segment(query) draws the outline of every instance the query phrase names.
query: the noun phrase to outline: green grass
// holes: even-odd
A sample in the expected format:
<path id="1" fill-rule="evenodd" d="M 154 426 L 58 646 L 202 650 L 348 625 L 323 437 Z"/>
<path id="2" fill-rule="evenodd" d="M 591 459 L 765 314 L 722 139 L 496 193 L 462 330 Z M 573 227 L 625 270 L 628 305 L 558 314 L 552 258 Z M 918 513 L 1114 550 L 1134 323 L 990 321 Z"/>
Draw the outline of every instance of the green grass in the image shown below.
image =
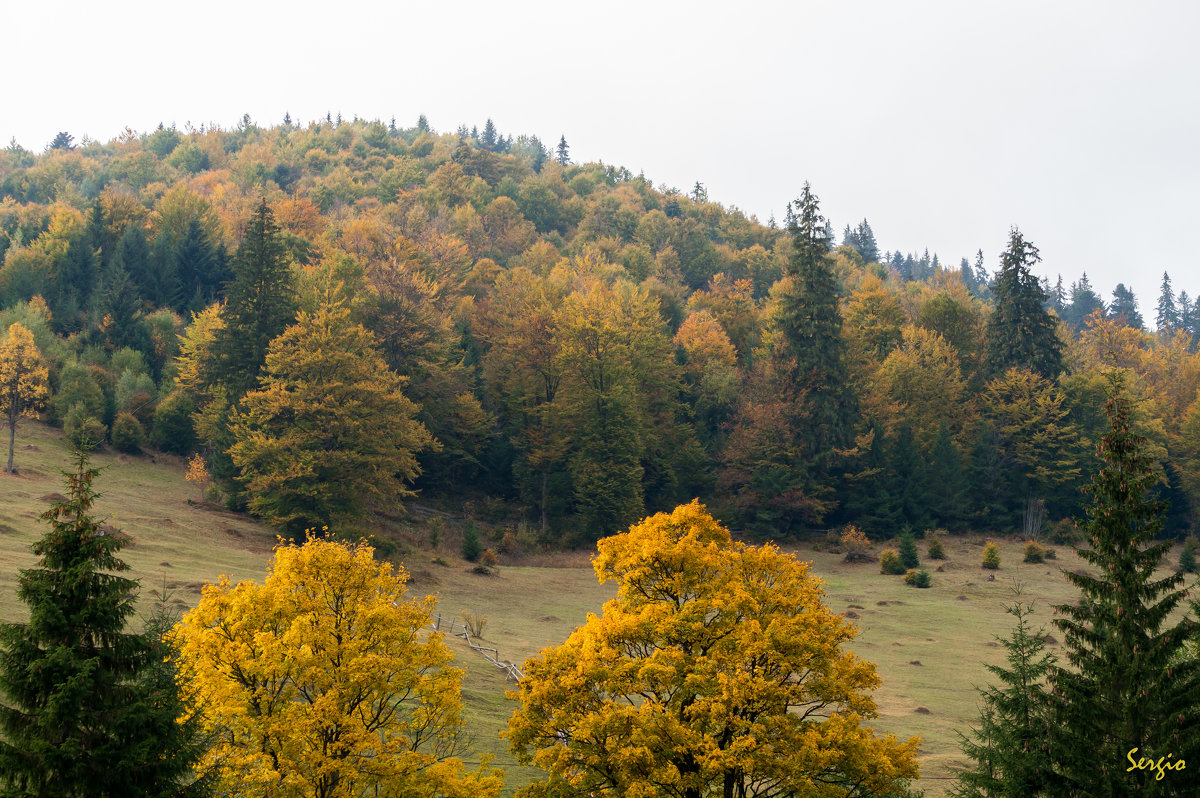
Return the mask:
<path id="1" fill-rule="evenodd" d="M 1072 602 L 1078 597 L 1058 569 L 1083 566 L 1068 548 L 1057 546 L 1059 560 L 1038 564 L 1022 563 L 1022 543 L 999 540 L 1003 565 L 997 572 L 980 569 L 983 538 L 943 537 L 948 560 L 922 562 L 933 574 L 933 587 L 920 590 L 904 585 L 902 577 L 880 575 L 878 563 L 844 564 L 838 555 L 803 547 L 793 551 L 826 583 L 827 603 L 835 612 L 854 613 L 859 635 L 850 648 L 876 665 L 883 684 L 875 693 L 880 715 L 874 726 L 902 738 L 921 737 L 921 787 L 931 798 L 944 795 L 960 757 L 956 735 L 978 721 L 978 686 L 990 682 L 985 664 L 1001 664 L 1004 652 L 994 638 L 1010 633 L 1012 619 L 1004 611 L 1016 582 L 1023 584 L 1025 600 L 1037 603 L 1033 623 L 1059 638 L 1050 624 L 1053 604 Z M 201 585 L 227 574 L 232 579 L 263 579 L 275 540 L 274 531 L 243 516 L 189 505 L 198 490 L 184 480 L 185 465 L 179 458 L 96 454 L 93 462 L 104 470 L 95 485 L 101 494 L 95 512 L 132 538 L 121 554 L 142 584 L 142 604 L 166 579 L 181 607 L 195 605 Z M 437 564 L 435 554 L 413 543 L 428 538 L 424 530 L 413 530 L 402 549 L 413 595 L 435 594 L 442 617 L 460 621 L 463 610 L 486 615 L 485 642 L 519 665 L 545 647 L 560 643 L 615 593 L 615 585 L 599 585 L 585 553 L 553 555 L 548 565 L 503 565 L 492 575 L 475 574 L 466 563 L 441 551 L 448 564 Z M 71 456 L 59 430 L 26 421 L 18 430 L 15 476 L 0 472 L 0 619 L 21 620 L 25 609 L 14 596 L 18 571 L 35 563 L 29 547 L 47 528 L 37 517 L 48 507 L 47 495 L 64 491 L 60 470 L 70 466 Z M 465 714 L 475 753 L 463 757 L 473 763 L 484 753 L 506 771 L 506 795 L 539 775 L 537 770 L 516 766 L 501 735 L 517 702 L 504 696 L 514 683 L 460 639 L 449 637 L 459 667 L 464 668 Z"/>

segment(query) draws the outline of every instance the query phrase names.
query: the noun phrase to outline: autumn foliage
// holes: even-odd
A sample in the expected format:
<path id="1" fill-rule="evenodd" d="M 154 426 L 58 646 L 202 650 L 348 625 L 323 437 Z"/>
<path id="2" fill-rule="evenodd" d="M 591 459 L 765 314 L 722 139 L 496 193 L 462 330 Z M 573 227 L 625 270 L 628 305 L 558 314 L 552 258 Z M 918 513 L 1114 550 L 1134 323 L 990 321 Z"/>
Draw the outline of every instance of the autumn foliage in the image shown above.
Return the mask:
<path id="1" fill-rule="evenodd" d="M 527 661 L 518 696 L 522 705 L 509 722 L 510 744 L 519 761 L 539 765 L 548 776 L 517 793 L 522 796 L 610 795 L 615 796 L 808 794 L 817 783 L 831 795 L 888 793 L 916 776 L 917 738 L 902 742 L 861 725 L 877 713 L 869 692 L 879 685 L 874 666 L 842 647 L 856 635 L 853 626 L 824 606 L 822 586 L 807 567 L 770 545 L 749 546 L 736 541 L 697 501 L 648 518 L 625 533 L 600 540 L 593 564 L 601 582 L 617 581 L 619 595 L 562 643 Z"/>
<path id="2" fill-rule="evenodd" d="M 500 775 L 485 766 L 468 772 L 455 754 L 462 752 L 461 689 L 462 671 L 448 666 L 453 654 L 429 627 L 433 599 L 413 600 L 406 595 L 406 573 L 374 560 L 371 547 L 312 538 L 304 544 L 279 546 L 271 571 L 261 586 L 249 581 L 206 586 L 199 605 L 185 616 L 175 632 L 182 678 L 191 682 L 215 743 L 203 766 L 216 769 L 223 787 L 240 795 L 345 797 L 367 795 L 380 797 L 445 796 L 480 798 L 499 794 Z"/>

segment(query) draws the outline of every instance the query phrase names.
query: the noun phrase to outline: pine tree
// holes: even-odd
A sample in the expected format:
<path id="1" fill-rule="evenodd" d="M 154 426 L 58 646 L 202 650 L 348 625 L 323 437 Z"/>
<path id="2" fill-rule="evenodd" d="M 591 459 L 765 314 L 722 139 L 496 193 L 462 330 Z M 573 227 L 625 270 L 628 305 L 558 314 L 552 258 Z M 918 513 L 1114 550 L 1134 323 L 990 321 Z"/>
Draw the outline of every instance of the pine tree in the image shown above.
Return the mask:
<path id="1" fill-rule="evenodd" d="M 1173 333 L 1179 322 L 1179 318 L 1171 285 L 1169 274 L 1164 271 L 1160 297 L 1157 304 L 1156 327 L 1160 335 L 1169 335 Z"/>
<path id="2" fill-rule="evenodd" d="M 480 139 L 480 144 L 485 148 L 489 150 L 494 150 L 497 145 L 497 131 L 492 119 L 487 118 L 484 129 Z"/>
<path id="3" fill-rule="evenodd" d="M 1135 294 L 1122 283 L 1118 283 L 1113 292 L 1113 299 L 1109 307 L 1109 317 L 1121 321 L 1128 326 L 1140 330 L 1144 328 L 1144 320 L 1138 309 L 1138 304 Z"/>
<path id="4" fill-rule="evenodd" d="M 222 312 L 225 325 L 217 342 L 220 381 L 229 388 L 230 397 L 235 403 L 255 385 L 270 343 L 294 320 L 297 307 L 292 275 L 278 225 L 264 198 L 253 217 L 235 259 L 233 279 L 226 291 L 227 300 Z"/>
<path id="5" fill-rule="evenodd" d="M 560 141 L 556 149 L 556 157 L 559 164 L 564 167 L 570 164 L 569 152 L 569 148 L 564 134 L 560 137 Z"/>
<path id="6" fill-rule="evenodd" d="M 21 571 L 18 598 L 29 607 L 29 623 L 0 626 L 0 689 L 7 697 L 0 705 L 0 795 L 54 798 L 111 798 L 190 794 L 191 770 L 200 753 L 188 731 L 178 728 L 181 706 L 173 684 L 155 672 L 164 659 L 151 636 L 126 632 L 125 625 L 135 611 L 137 583 L 119 574 L 129 568 L 117 555 L 122 544 L 119 536 L 106 532 L 90 513 L 97 495 L 91 486 L 98 470 L 90 467 L 85 452 L 77 452 L 75 473 L 66 473 L 68 498 L 57 500 L 42 517 L 52 528 L 32 549 L 40 558 L 37 568 Z"/>
<path id="7" fill-rule="evenodd" d="M 1041 259 L 1037 248 L 1025 240 L 1017 228 L 1010 231 L 1009 247 L 1001 256 L 1001 268 L 994 286 L 995 308 L 987 323 L 984 368 L 986 377 L 998 375 L 1013 367 L 1029 369 L 1050 380 L 1056 379 L 1063 369 L 1062 343 L 1057 334 L 1057 320 L 1045 308 L 1047 299 L 1031 269 Z"/>
<path id="8" fill-rule="evenodd" d="M 1047 726 L 1045 694 L 1045 680 L 1054 662 L 1053 656 L 1046 652 L 1044 636 L 1029 629 L 1029 617 L 1033 611 L 1032 605 L 1020 602 L 1018 589 L 1017 601 L 1004 609 L 1016 618 L 1016 625 L 1008 638 L 997 638 L 1007 653 L 1007 667 L 992 665 L 986 666 L 1000 682 L 981 691 L 982 704 L 980 723 L 970 736 L 960 734 L 960 747 L 974 765 L 958 773 L 959 783 L 951 794 L 957 798 L 1024 798 L 1044 794 L 1051 779 L 1051 763 L 1044 744 Z"/>
<path id="9" fill-rule="evenodd" d="M 1158 782 L 1153 771 L 1126 772 L 1126 755 L 1181 758 L 1195 752 L 1200 741 L 1200 660 L 1183 655 L 1199 629 L 1194 617 L 1171 623 L 1167 619 L 1186 597 L 1183 574 L 1155 574 L 1172 544 L 1154 540 L 1162 525 L 1163 503 L 1149 498 L 1157 477 L 1143 438 L 1131 430 L 1131 404 L 1119 372 L 1111 375 L 1106 412 L 1111 427 L 1097 448 L 1103 464 L 1087 490 L 1091 497 L 1086 528 L 1091 545 L 1076 552 L 1096 570 L 1063 572 L 1082 595 L 1079 604 L 1058 606 L 1055 624 L 1063 633 L 1067 665 L 1050 671 L 1052 720 L 1049 739 L 1055 770 L 1062 782 L 1058 794 L 1084 796 L 1126 795 L 1141 790 L 1153 795 L 1196 795 L 1200 789 L 1200 769 L 1174 771 Z"/>

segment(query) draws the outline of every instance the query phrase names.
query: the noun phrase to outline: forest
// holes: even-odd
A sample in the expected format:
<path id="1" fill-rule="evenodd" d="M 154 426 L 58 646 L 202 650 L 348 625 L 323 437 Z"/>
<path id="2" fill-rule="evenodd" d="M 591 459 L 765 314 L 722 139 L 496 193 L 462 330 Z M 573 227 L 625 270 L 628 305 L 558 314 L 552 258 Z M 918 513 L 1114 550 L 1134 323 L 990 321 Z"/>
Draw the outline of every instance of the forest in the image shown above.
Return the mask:
<path id="1" fill-rule="evenodd" d="M 765 223 L 709 199 L 701 182 L 685 193 L 606 163 L 574 164 L 565 135 L 556 144 L 484 127 L 438 133 L 423 116 L 413 127 L 355 118 L 259 126 L 247 116 L 234 129 L 164 127 L 99 143 L 60 133 L 40 155 L 13 144 L 0 153 L 0 319 L 10 363 L 44 362 L 45 377 L 27 400 L 74 440 L 187 456 L 212 482 L 212 498 L 263 518 L 299 541 L 306 528 L 371 529 L 413 497 L 444 507 L 471 501 L 495 521 L 516 522 L 542 547 L 585 546 L 644 517 L 699 498 L 736 531 L 760 539 L 798 539 L 852 522 L 876 540 L 927 529 L 1010 533 L 1044 524 L 1069 539 L 1097 461 L 1106 369 L 1128 368 L 1137 431 L 1150 441 L 1169 536 L 1187 535 L 1200 502 L 1199 305 L 1165 275 L 1150 331 L 1131 291 L 1118 284 L 1106 302 L 1083 275 L 1067 289 L 1035 275 L 1040 253 L 1014 226 L 1006 250 L 950 266 L 935 255 L 882 251 L 866 219 L 835 234 L 812 187 L 798 185 L 784 221 Z M 20 415 L 10 401 L 10 434 Z"/>

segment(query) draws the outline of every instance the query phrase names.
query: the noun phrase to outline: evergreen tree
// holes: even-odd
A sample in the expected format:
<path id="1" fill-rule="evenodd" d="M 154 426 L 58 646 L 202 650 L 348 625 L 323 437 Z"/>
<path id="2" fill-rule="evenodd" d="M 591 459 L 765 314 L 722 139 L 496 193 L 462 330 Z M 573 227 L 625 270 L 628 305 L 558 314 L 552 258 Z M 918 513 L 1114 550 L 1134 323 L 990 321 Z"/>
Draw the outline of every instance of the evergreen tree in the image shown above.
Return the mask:
<path id="1" fill-rule="evenodd" d="M 82 326 L 82 311 L 89 306 L 100 274 L 95 250 L 88 236 L 85 235 L 71 240 L 62 259 L 58 263 L 51 289 L 50 306 L 56 330 L 61 333 L 68 334 L 79 331 Z"/>
<path id="2" fill-rule="evenodd" d="M 1092 288 L 1085 271 L 1078 282 L 1072 285 L 1070 293 L 1071 300 L 1069 306 L 1060 314 L 1064 322 L 1077 331 L 1083 329 L 1089 316 L 1098 310 L 1102 315 L 1105 311 L 1104 303 Z"/>
<path id="3" fill-rule="evenodd" d="M 560 165 L 565 167 L 570 164 L 569 152 L 569 148 L 564 134 L 562 135 L 556 149 L 556 158 Z"/>
<path id="4" fill-rule="evenodd" d="M 100 317 L 99 327 L 107 348 L 111 351 L 125 347 L 145 349 L 145 331 L 141 324 L 142 308 L 137 289 L 119 260 L 115 260 L 108 273 L 98 302 L 98 310 Z"/>
<path id="5" fill-rule="evenodd" d="M 1200 660 L 1184 655 L 1199 628 L 1193 617 L 1170 623 L 1168 618 L 1186 597 L 1183 574 L 1156 575 L 1171 542 L 1154 540 L 1162 525 L 1163 503 L 1148 497 L 1157 477 L 1143 438 L 1131 430 L 1131 404 L 1119 372 L 1110 376 L 1109 397 L 1105 409 L 1110 425 L 1097 450 L 1103 464 L 1087 490 L 1091 497 L 1086 528 L 1091 546 L 1076 551 L 1095 571 L 1063 571 L 1082 596 L 1079 604 L 1058 606 L 1056 625 L 1063 633 L 1067 665 L 1050 671 L 1052 723 L 1049 728 L 1050 751 L 1060 783 L 1059 795 L 1112 796 L 1142 791 L 1152 795 L 1200 795 L 1200 769 L 1174 771 L 1158 782 L 1153 771 L 1126 772 L 1126 756 L 1181 758 L 1193 753 L 1200 742 Z"/>
<path id="6" fill-rule="evenodd" d="M 55 136 L 49 145 L 49 149 L 72 150 L 75 148 L 73 144 L 74 137 L 65 131 L 60 131 Z"/>
<path id="7" fill-rule="evenodd" d="M 1161 335 L 1171 335 L 1179 324 L 1179 318 L 1168 272 L 1164 272 L 1161 291 L 1157 307 L 1156 324 L 1157 332 Z"/>
<path id="8" fill-rule="evenodd" d="M 280 231 L 269 206 L 264 198 L 255 213 L 235 258 L 233 278 L 226 291 L 226 303 L 221 314 L 225 325 L 217 341 L 219 380 L 228 387 L 231 400 L 236 403 L 255 385 L 270 343 L 294 320 L 297 307 L 293 281 Z"/>
<path id="9" fill-rule="evenodd" d="M 900 536 L 897 548 L 898 553 L 901 563 L 905 569 L 919 568 L 920 564 L 919 556 L 913 535 L 910 533 L 906 533 Z"/>
<path id="10" fill-rule="evenodd" d="M 974 764 L 959 773 L 959 782 L 952 794 L 956 798 L 1026 798 L 1044 794 L 1050 784 L 1051 764 L 1045 745 L 1047 726 L 1045 680 L 1055 660 L 1046 650 L 1044 637 L 1030 629 L 1028 617 L 1033 613 L 1033 605 L 1020 603 L 1018 590 L 1017 601 L 1004 609 L 1016 618 L 1016 625 L 1008 638 L 997 638 L 1007 653 L 1007 666 L 986 665 L 1000 682 L 981 691 L 982 704 L 980 725 L 968 736 L 959 734 L 961 749 Z"/>
<path id="11" fill-rule="evenodd" d="M 1140 330 L 1144 328 L 1144 321 L 1138 309 L 1138 304 L 1135 294 L 1122 283 L 1118 283 L 1113 292 L 1113 300 L 1109 307 L 1109 317 L 1118 320 L 1122 320 L 1126 325 Z"/>
<path id="12" fill-rule="evenodd" d="M 974 267 L 976 280 L 976 284 L 980 287 L 980 298 L 987 299 L 991 297 L 991 281 L 985 266 L 985 259 L 981 249 L 977 251 Z"/>
<path id="13" fill-rule="evenodd" d="M 37 568 L 21 571 L 17 596 L 29 609 L 29 622 L 0 626 L 0 689 L 7 697 L 0 707 L 0 795 L 54 798 L 105 798 L 190 795 L 201 787 L 192 782 L 191 771 L 200 754 L 190 725 L 177 723 L 182 708 L 173 681 L 162 674 L 163 656 L 152 635 L 127 633 L 125 626 L 135 610 L 137 583 L 119 574 L 129 568 L 117 555 L 122 544 L 119 536 L 107 533 L 90 513 L 97 495 L 91 486 L 98 470 L 89 467 L 86 453 L 78 452 L 75 473 L 66 473 L 68 498 L 56 500 L 42 516 L 52 528 L 32 549 L 40 558 Z"/>
<path id="14" fill-rule="evenodd" d="M 1061 273 L 1057 275 L 1056 283 L 1050 294 L 1050 307 L 1062 318 L 1067 305 L 1066 296 L 1066 292 L 1063 286 L 1062 276 Z"/>
<path id="15" fill-rule="evenodd" d="M 947 426 L 942 424 L 930 453 L 928 471 L 928 506 L 934 522 L 939 526 L 954 530 L 962 528 L 966 517 L 965 506 L 969 492 L 961 454 L 951 435 Z"/>
<path id="16" fill-rule="evenodd" d="M 188 224 L 173 254 L 174 270 L 179 287 L 177 309 L 198 312 L 215 300 L 225 277 L 219 268 L 217 254 L 199 222 L 193 219 Z"/>
<path id="17" fill-rule="evenodd" d="M 416 127 L 419 133 L 429 133 L 431 129 L 427 118 L 424 114 L 420 114 L 417 121 Z"/>
<path id="18" fill-rule="evenodd" d="M 1178 322 L 1177 330 L 1186 333 L 1190 338 L 1195 332 L 1192 326 L 1192 322 L 1194 311 L 1193 303 L 1186 291 L 1180 291 L 1177 302 Z"/>
<path id="19" fill-rule="evenodd" d="M 870 445 L 861 456 L 858 465 L 858 472 L 852 478 L 846 512 L 870 535 L 877 538 L 888 537 L 892 531 L 899 527 L 899 520 L 890 491 L 888 450 L 885 432 L 876 422 L 872 422 L 870 428 Z"/>
<path id="20" fill-rule="evenodd" d="M 788 269 L 791 285 L 781 294 L 777 324 L 779 336 L 776 355 L 783 381 L 784 398 L 794 406 L 797 442 L 819 474 L 829 469 L 837 448 L 846 448 L 852 440 L 856 411 L 856 404 L 845 365 L 838 288 L 829 257 L 829 240 L 826 235 L 818 200 L 806 182 L 801 197 L 796 201 L 791 231 L 793 243 Z"/>
<path id="21" fill-rule="evenodd" d="M 1001 256 L 1001 268 L 994 287 L 995 306 L 987 324 L 984 365 L 985 376 L 995 376 L 1012 367 L 1029 369 L 1050 380 L 1055 380 L 1063 369 L 1062 344 L 1057 334 L 1057 320 L 1045 309 L 1046 297 L 1031 269 L 1041 259 L 1037 248 L 1025 240 L 1017 229 L 1013 228 L 1010 233 L 1009 247 Z"/>
<path id="22" fill-rule="evenodd" d="M 928 523 L 929 500 L 928 495 L 928 483 L 924 461 L 914 439 L 911 428 L 906 423 L 898 429 L 889 453 L 889 490 L 902 530 L 924 529 Z"/>
<path id="23" fill-rule="evenodd" d="M 480 144 L 488 150 L 492 150 L 496 149 L 497 143 L 497 131 L 492 119 L 487 118 L 484 129 L 480 139 Z"/>
<path id="24" fill-rule="evenodd" d="M 151 255 L 144 231 L 139 224 L 131 224 L 116 245 L 112 263 L 121 265 L 141 297 L 150 297 L 154 292 L 154 282 L 151 263 Z"/>

